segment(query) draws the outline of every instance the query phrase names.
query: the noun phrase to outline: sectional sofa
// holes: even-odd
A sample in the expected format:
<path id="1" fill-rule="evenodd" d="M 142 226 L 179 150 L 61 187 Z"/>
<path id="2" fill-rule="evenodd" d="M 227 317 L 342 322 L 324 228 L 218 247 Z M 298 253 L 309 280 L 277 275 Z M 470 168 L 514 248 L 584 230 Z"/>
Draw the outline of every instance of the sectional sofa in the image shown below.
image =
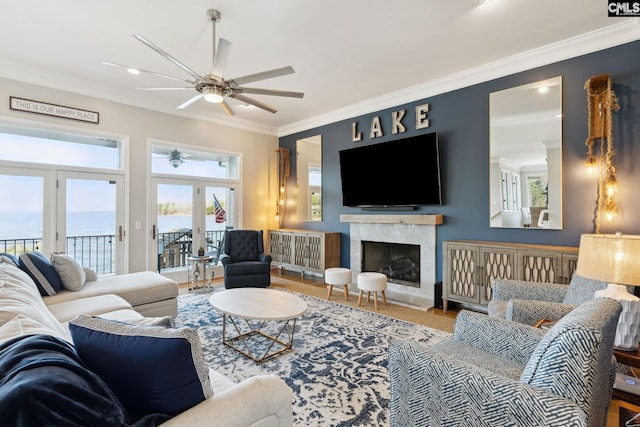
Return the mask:
<path id="1" fill-rule="evenodd" d="M 28 272 L 15 265 L 12 259 L 0 255 L 0 419 L 19 425 L 83 425 L 104 426 L 157 425 L 292 426 L 292 391 L 280 378 L 270 375 L 256 376 L 239 383 L 234 383 L 205 364 L 197 332 L 190 328 L 171 328 L 172 318 L 177 312 L 178 285 L 154 272 L 135 273 L 98 279 L 85 269 L 85 282 L 75 290 L 65 288 L 45 297 L 39 279 L 47 280 L 37 271 L 34 280 Z M 163 411 L 157 406 L 169 402 L 171 410 Z M 134 399 L 135 410 L 128 404 Z M 144 412 L 147 403 L 151 409 Z"/>

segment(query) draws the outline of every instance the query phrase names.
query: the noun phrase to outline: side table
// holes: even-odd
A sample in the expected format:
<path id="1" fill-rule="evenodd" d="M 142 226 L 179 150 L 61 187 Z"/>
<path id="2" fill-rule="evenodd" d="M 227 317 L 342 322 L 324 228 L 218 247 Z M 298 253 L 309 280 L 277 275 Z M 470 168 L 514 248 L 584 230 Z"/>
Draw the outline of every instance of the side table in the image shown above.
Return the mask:
<path id="1" fill-rule="evenodd" d="M 187 259 L 189 263 L 188 279 L 190 283 L 189 291 L 197 289 L 208 289 L 213 288 L 212 278 L 213 274 L 213 267 L 211 267 L 211 277 L 207 273 L 207 264 L 213 260 L 213 256 L 189 256 Z"/>
<path id="2" fill-rule="evenodd" d="M 613 354 L 616 358 L 617 362 L 628 366 L 634 368 L 640 368 L 640 347 L 634 351 L 626 351 L 614 349 Z M 625 392 L 614 388 L 613 393 L 613 397 L 636 405 L 640 405 L 640 396 L 630 393 Z"/>

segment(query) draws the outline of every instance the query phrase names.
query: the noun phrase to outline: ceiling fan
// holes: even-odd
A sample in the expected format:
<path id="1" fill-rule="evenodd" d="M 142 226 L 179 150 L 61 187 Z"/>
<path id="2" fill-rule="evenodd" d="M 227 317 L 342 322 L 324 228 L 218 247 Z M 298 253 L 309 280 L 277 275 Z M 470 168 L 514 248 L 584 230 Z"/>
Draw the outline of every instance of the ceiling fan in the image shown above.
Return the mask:
<path id="1" fill-rule="evenodd" d="M 290 66 L 270 70 L 228 80 L 223 77 L 231 47 L 231 42 L 223 38 L 219 39 L 218 46 L 216 52 L 216 37 L 215 26 L 221 17 L 221 13 L 214 9 L 208 9 L 207 15 L 213 29 L 212 68 L 209 74 L 202 75 L 194 71 L 171 55 L 163 50 L 141 35 L 132 36 L 190 75 L 190 78 L 182 78 L 105 61 L 102 64 L 125 68 L 132 74 L 146 73 L 188 83 L 189 87 L 181 87 L 139 88 L 143 90 L 194 90 L 199 93 L 177 107 L 179 109 L 184 109 L 202 99 L 214 103 L 220 103 L 227 115 L 234 115 L 233 111 L 227 102 L 227 98 L 232 98 L 275 114 L 278 110 L 267 104 L 246 96 L 243 94 L 253 94 L 301 98 L 305 95 L 300 92 L 243 87 L 242 85 L 295 73 L 294 69 Z"/>

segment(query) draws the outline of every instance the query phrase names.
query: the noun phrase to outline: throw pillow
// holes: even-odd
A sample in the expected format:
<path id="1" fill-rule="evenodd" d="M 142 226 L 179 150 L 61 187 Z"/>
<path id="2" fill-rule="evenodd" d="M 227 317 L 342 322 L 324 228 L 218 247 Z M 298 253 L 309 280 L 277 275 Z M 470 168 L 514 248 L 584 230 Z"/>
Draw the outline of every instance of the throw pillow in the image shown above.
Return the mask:
<path id="1" fill-rule="evenodd" d="M 83 269 L 85 273 L 86 277 L 86 282 L 96 281 L 98 280 L 98 276 L 95 270 L 92 269 L 87 267 L 84 267 Z"/>
<path id="2" fill-rule="evenodd" d="M 51 263 L 41 252 L 30 252 L 19 255 L 19 267 L 31 277 L 37 286 L 39 291 L 42 296 L 49 296 L 54 295 L 62 288 L 62 284 L 60 277 Z"/>
<path id="3" fill-rule="evenodd" d="M 8 263 L 13 264 L 17 267 L 19 265 L 19 261 L 17 257 L 12 254 L 6 253 L 0 253 L 0 262 L 4 262 Z"/>
<path id="4" fill-rule="evenodd" d="M 153 413 L 162 413 L 174 416 L 212 396 L 213 394 L 197 331 L 187 327 L 172 329 L 131 325 L 123 323 L 85 315 L 80 315 L 68 324 L 78 354 L 91 370 L 103 379 L 126 408 L 138 418 Z"/>
<path id="5" fill-rule="evenodd" d="M 86 273 L 82 266 L 74 260 L 71 256 L 60 254 L 54 254 L 52 257 L 51 262 L 54 268 L 60 277 L 63 287 L 70 291 L 80 291 L 86 282 Z"/>

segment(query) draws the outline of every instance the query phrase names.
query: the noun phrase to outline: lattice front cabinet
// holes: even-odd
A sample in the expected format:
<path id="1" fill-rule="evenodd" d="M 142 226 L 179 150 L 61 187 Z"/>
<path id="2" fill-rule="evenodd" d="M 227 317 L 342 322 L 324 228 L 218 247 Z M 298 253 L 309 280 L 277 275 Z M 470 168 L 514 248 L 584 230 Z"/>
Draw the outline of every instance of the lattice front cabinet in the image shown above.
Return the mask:
<path id="1" fill-rule="evenodd" d="M 272 230 L 268 232 L 273 265 L 285 269 L 322 275 L 325 269 L 340 266 L 340 232 L 324 232 L 305 230 L 281 229 L 279 230 Z"/>
<path id="2" fill-rule="evenodd" d="M 446 313 L 448 301 L 484 306 L 491 300 L 493 279 L 511 279 L 526 280 L 547 283 L 568 283 L 576 268 L 579 248 L 573 247 L 558 246 L 459 240 L 443 242 L 443 307 Z"/>

